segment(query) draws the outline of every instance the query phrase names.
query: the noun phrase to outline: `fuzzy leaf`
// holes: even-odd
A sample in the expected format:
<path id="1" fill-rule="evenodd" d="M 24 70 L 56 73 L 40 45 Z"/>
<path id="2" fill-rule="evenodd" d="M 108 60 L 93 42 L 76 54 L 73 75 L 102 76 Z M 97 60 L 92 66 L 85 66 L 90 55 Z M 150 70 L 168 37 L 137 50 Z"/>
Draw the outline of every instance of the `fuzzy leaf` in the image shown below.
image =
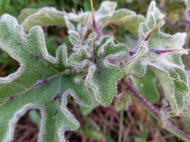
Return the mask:
<path id="1" fill-rule="evenodd" d="M 153 0 L 150 5 L 147 13 L 147 17 L 144 23 L 140 24 L 139 37 L 140 35 L 139 46 L 136 50 L 136 54 L 132 56 L 130 61 L 124 66 L 123 70 L 126 74 L 131 75 L 143 76 L 145 73 L 148 65 L 150 67 L 157 77 L 163 88 L 164 92 L 165 98 L 169 101 L 173 111 L 178 115 L 180 114 L 183 109 L 184 103 L 184 96 L 186 96 L 188 92 L 188 81 L 184 70 L 184 66 L 180 57 L 187 52 L 181 51 L 173 52 L 158 54 L 152 51 L 156 50 L 177 49 L 182 49 L 185 41 L 186 35 L 185 33 L 178 33 L 174 35 L 164 34 L 160 29 L 163 23 L 159 26 L 151 36 L 148 42 L 144 41 L 150 32 L 154 27 L 164 16 L 159 10 L 156 6 L 156 4 Z"/>
<path id="2" fill-rule="evenodd" d="M 122 25 L 124 26 L 126 30 L 128 30 L 132 33 L 137 36 L 138 35 L 139 25 L 140 23 L 144 21 L 144 17 L 142 15 L 138 15 L 134 12 L 127 9 L 114 10 L 114 9 L 117 5 L 117 3 L 115 2 L 105 1 L 107 2 L 102 2 L 101 6 L 100 7 L 95 13 L 95 20 L 99 29 L 103 28 L 109 25 L 110 24 Z M 92 27 L 92 13 L 90 12 L 86 12 L 84 13 L 79 13 L 78 15 L 71 13 L 69 13 L 69 18 L 74 21 L 81 23 L 86 26 L 90 28 Z"/>
<path id="3" fill-rule="evenodd" d="M 23 9 L 20 13 L 20 14 L 17 18 L 18 22 L 21 24 L 26 18 L 35 13 L 38 12 L 38 9 L 28 8 Z"/>
<path id="4" fill-rule="evenodd" d="M 118 4 L 114 2 L 109 2 L 107 1 L 102 3 L 100 9 L 97 11 L 97 15 L 101 15 L 97 18 L 97 21 L 99 21 L 103 24 L 103 28 L 104 27 L 110 24 L 115 24 L 120 26 L 124 26 L 126 30 L 130 31 L 132 33 L 136 36 L 138 36 L 139 27 L 140 23 L 144 21 L 144 17 L 142 15 L 138 15 L 134 12 L 130 10 L 126 9 L 122 9 L 113 11 L 113 6 Z"/>
<path id="5" fill-rule="evenodd" d="M 106 67 L 103 62 L 103 60 L 99 60 L 98 59 L 96 68 L 92 68 L 88 71 L 90 72 L 88 76 L 86 84 L 93 88 L 95 95 L 96 93 L 96 97 L 102 104 L 107 105 L 109 105 L 113 98 L 113 97 L 116 93 L 116 84 L 117 80 L 119 80 L 122 76 L 122 74 L 118 67 L 110 66 Z"/>
<path id="6" fill-rule="evenodd" d="M 88 54 L 86 50 L 82 49 L 79 50 L 69 58 L 68 63 L 72 64 L 78 67 L 84 66 L 86 64 L 90 66 L 89 67 L 88 74 L 86 80 L 86 85 L 87 85 L 92 88 L 96 98 L 104 105 L 108 105 L 112 102 L 113 97 L 116 93 L 116 86 L 117 82 L 122 76 L 122 74 L 120 70 L 117 66 L 117 59 L 121 58 L 121 56 L 123 56 L 128 53 L 126 46 L 122 45 L 115 45 L 113 42 L 113 38 L 109 36 L 101 38 L 97 41 L 95 46 L 97 55 L 97 60 L 96 64 L 92 63 L 92 57 L 94 56 L 88 56 Z M 114 63 L 111 62 L 113 61 Z"/>
<path id="7" fill-rule="evenodd" d="M 6 142 L 9 141 L 13 141 L 14 130 L 19 119 L 21 117 L 30 109 L 38 109 L 40 112 L 42 117 L 39 136 L 38 140 L 41 142 L 59 142 L 65 141 L 63 132 L 67 130 L 74 130 L 78 128 L 79 124 L 72 114 L 70 114 L 66 106 L 67 104 L 67 96 L 70 95 L 80 104 L 84 106 L 91 106 L 92 102 L 92 97 L 84 84 L 84 81 L 76 82 L 74 78 L 84 76 L 84 71 L 76 72 L 72 70 L 70 65 L 66 63 L 67 57 L 67 49 L 65 45 L 59 47 L 56 53 L 56 58 L 52 57 L 47 51 L 44 40 L 43 30 L 38 26 L 31 29 L 28 35 L 24 33 L 21 26 L 17 23 L 16 19 L 8 15 L 3 15 L 0 20 L 0 48 L 9 53 L 9 55 L 20 63 L 20 68 L 14 73 L 6 77 L 0 78 L 0 134 L 0 141 Z"/>
<path id="8" fill-rule="evenodd" d="M 43 8 L 36 11 L 27 9 L 23 11 L 22 12 L 20 16 L 19 15 L 19 20 L 22 21 L 22 26 L 24 30 L 25 31 L 29 31 L 32 27 L 37 25 L 44 26 L 66 26 L 64 18 L 65 12 L 59 11 L 54 8 Z M 30 15 L 27 13 L 30 11 L 32 11 Z M 27 16 L 26 19 L 25 17 L 26 16 Z M 25 20 L 23 20 L 24 18 L 25 18 Z"/>

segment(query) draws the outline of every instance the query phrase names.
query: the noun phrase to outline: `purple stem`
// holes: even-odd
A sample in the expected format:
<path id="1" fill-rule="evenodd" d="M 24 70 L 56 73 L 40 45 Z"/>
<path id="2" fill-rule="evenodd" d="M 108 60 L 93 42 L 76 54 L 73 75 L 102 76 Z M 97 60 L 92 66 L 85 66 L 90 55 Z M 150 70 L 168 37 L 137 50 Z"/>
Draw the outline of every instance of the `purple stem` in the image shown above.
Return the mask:
<path id="1" fill-rule="evenodd" d="M 127 89 L 133 93 L 136 98 L 138 98 L 138 100 L 146 106 L 146 108 L 156 116 L 159 116 L 160 114 L 159 110 L 155 107 L 142 96 L 133 85 L 128 79 L 125 81 L 125 82 L 127 86 Z"/>
<path id="2" fill-rule="evenodd" d="M 190 142 L 190 136 L 185 133 L 181 130 L 174 126 L 170 121 L 166 120 L 164 122 L 163 128 L 164 128 L 177 136 L 183 140 L 187 142 Z"/>
<path id="3" fill-rule="evenodd" d="M 151 51 L 157 53 L 155 54 L 160 54 L 164 53 L 173 52 L 177 50 L 149 50 Z"/>
<path id="4" fill-rule="evenodd" d="M 136 98 L 145 106 L 149 113 L 150 111 L 156 119 L 160 122 L 161 122 L 163 128 L 164 128 L 180 138 L 181 139 L 188 142 L 190 141 L 190 136 L 185 133 L 181 130 L 179 129 L 170 122 L 169 120 L 165 119 L 163 121 L 163 119 L 160 114 L 160 111 L 144 98 L 137 90 L 129 80 L 127 80 L 129 79 L 125 80 L 126 86 L 127 84 L 127 89 L 132 92 L 135 97 Z"/>
<path id="5" fill-rule="evenodd" d="M 190 69 L 190 56 L 188 51 L 188 54 L 186 56 L 187 65 L 187 69 Z M 187 41 L 186 42 L 184 45 L 184 48 L 186 49 L 190 49 L 189 48 Z"/>

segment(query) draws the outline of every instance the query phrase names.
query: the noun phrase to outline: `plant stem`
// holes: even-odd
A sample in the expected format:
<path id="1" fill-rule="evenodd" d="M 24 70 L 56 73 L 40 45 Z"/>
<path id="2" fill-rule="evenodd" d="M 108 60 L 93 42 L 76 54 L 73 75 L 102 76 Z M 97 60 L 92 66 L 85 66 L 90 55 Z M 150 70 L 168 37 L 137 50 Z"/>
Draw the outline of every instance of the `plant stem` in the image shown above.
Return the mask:
<path id="1" fill-rule="evenodd" d="M 118 142 L 122 142 L 122 138 L 123 126 L 123 119 L 124 115 L 123 117 L 124 113 L 122 109 L 120 112 L 120 118 L 119 131 L 119 135 Z"/>
<path id="2" fill-rule="evenodd" d="M 125 82 L 127 86 L 127 89 L 133 93 L 134 97 L 140 101 L 147 110 L 149 112 L 156 118 L 154 119 L 157 119 L 160 125 L 165 129 L 177 136 L 181 139 L 187 142 L 189 142 L 190 140 L 190 136 L 185 133 L 173 125 L 168 119 L 164 118 L 161 117 L 160 112 L 160 111 L 149 102 L 141 95 L 129 80 L 127 79 Z"/>
<path id="3" fill-rule="evenodd" d="M 126 80 L 125 82 L 127 86 L 127 90 L 128 88 L 130 92 L 131 91 L 136 98 L 144 105 L 145 105 L 146 109 L 153 114 L 154 117 L 155 115 L 156 119 L 160 114 L 159 110 L 155 107 L 149 102 L 146 100 L 147 99 L 143 97 L 137 90 L 129 80 Z"/>
<path id="4" fill-rule="evenodd" d="M 93 22 L 92 20 L 93 24 L 93 33 L 92 31 L 93 37 L 93 57 L 94 63 L 96 63 L 96 59 L 95 46 L 95 37 L 94 33 L 96 30 L 96 24 L 94 14 L 93 4 L 93 0 L 90 0 L 91 4 L 92 14 L 92 18 Z"/>

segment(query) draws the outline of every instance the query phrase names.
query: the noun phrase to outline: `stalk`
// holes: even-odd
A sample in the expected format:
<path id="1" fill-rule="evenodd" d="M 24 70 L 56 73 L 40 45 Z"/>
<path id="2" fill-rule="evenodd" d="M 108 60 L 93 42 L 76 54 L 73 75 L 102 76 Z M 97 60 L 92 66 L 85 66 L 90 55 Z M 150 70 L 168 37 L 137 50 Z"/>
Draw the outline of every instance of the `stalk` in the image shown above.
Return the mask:
<path id="1" fill-rule="evenodd" d="M 172 133 L 176 136 L 183 140 L 183 141 L 190 142 L 190 136 L 185 133 L 181 130 L 179 129 L 171 123 L 168 119 L 162 118 L 161 114 L 160 116 L 160 111 L 143 97 L 142 94 L 140 94 L 130 81 L 127 79 L 125 82 L 127 86 L 128 91 L 132 92 L 132 93 L 136 99 L 140 101 L 142 104 L 147 110 L 149 112 L 153 115 L 154 118 L 158 120 L 159 124 L 165 129 Z"/>
<path id="2" fill-rule="evenodd" d="M 119 135 L 118 142 L 122 142 L 122 138 L 123 126 L 123 121 L 124 115 L 123 117 L 124 113 L 122 109 L 120 112 L 120 117 L 119 130 Z"/>

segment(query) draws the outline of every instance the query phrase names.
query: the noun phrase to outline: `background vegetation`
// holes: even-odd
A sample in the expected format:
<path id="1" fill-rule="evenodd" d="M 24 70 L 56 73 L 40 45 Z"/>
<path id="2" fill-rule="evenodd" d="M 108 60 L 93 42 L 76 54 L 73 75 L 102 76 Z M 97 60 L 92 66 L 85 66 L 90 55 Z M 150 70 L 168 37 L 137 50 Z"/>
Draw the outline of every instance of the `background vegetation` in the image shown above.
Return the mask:
<path id="1" fill-rule="evenodd" d="M 85 141 L 92 142 L 97 141 L 114 142 L 118 140 L 120 134 L 119 130 L 123 127 L 122 136 L 122 142 L 167 142 L 169 141 L 174 142 L 179 142 L 179 139 L 158 126 L 156 120 L 146 112 L 146 110 L 137 102 L 133 100 L 133 104 L 121 112 L 117 112 L 115 108 L 115 101 L 113 101 L 111 106 L 107 107 L 99 106 L 87 115 L 85 111 L 80 109 L 76 103 L 70 99 L 68 107 L 71 113 L 73 113 L 82 126 L 76 132 L 66 132 L 66 138 L 71 142 L 75 142 Z M 76 13 L 81 10 L 86 11 L 90 11 L 91 9 L 89 0 L 25 0 L 13 0 L 7 1 L 7 7 L 1 7 L 4 0 L 0 0 L 1 14 L 9 13 L 17 18 L 23 8 L 40 8 L 50 6 L 54 7 L 60 10 L 64 10 L 68 12 L 73 12 L 73 8 Z M 184 31 L 183 16 L 183 12 L 186 8 L 184 2 L 176 2 L 171 0 L 167 2 L 164 0 L 158 0 L 157 5 L 161 10 L 161 11 L 167 15 L 165 27 L 164 25 L 163 30 L 164 31 L 172 34 L 178 31 Z M 37 139 L 40 122 L 40 117 L 39 112 L 32 110 L 25 115 L 19 122 L 16 129 L 15 142 L 35 142 Z M 56 48 L 63 43 L 66 43 L 68 47 L 71 46 L 69 42 L 66 28 L 51 26 L 53 27 L 43 27 L 44 31 L 46 34 L 46 41 L 47 47 L 51 55 L 55 55 Z M 118 8 L 127 8 L 137 12 L 139 14 L 145 15 L 151 0 L 115 0 L 118 4 Z M 0 76 L 3 77 L 8 75 L 18 69 L 19 64 L 10 57 L 7 53 L 0 50 Z M 190 134 L 190 123 L 187 117 L 173 117 L 172 120 L 174 124 L 187 133 Z M 136 38 L 129 34 L 126 36 L 127 33 L 122 30 L 122 27 L 115 26 L 118 35 L 117 39 L 123 43 L 129 43 L 132 45 Z M 102 0 L 94 0 L 94 7 L 98 9 Z M 162 95 L 159 100 L 154 103 L 157 107 L 160 107 Z M 184 62 L 187 63 L 188 57 L 184 58 Z M 112 30 L 108 28 L 107 31 Z M 187 69 L 189 69 L 188 64 L 187 65 Z"/>

